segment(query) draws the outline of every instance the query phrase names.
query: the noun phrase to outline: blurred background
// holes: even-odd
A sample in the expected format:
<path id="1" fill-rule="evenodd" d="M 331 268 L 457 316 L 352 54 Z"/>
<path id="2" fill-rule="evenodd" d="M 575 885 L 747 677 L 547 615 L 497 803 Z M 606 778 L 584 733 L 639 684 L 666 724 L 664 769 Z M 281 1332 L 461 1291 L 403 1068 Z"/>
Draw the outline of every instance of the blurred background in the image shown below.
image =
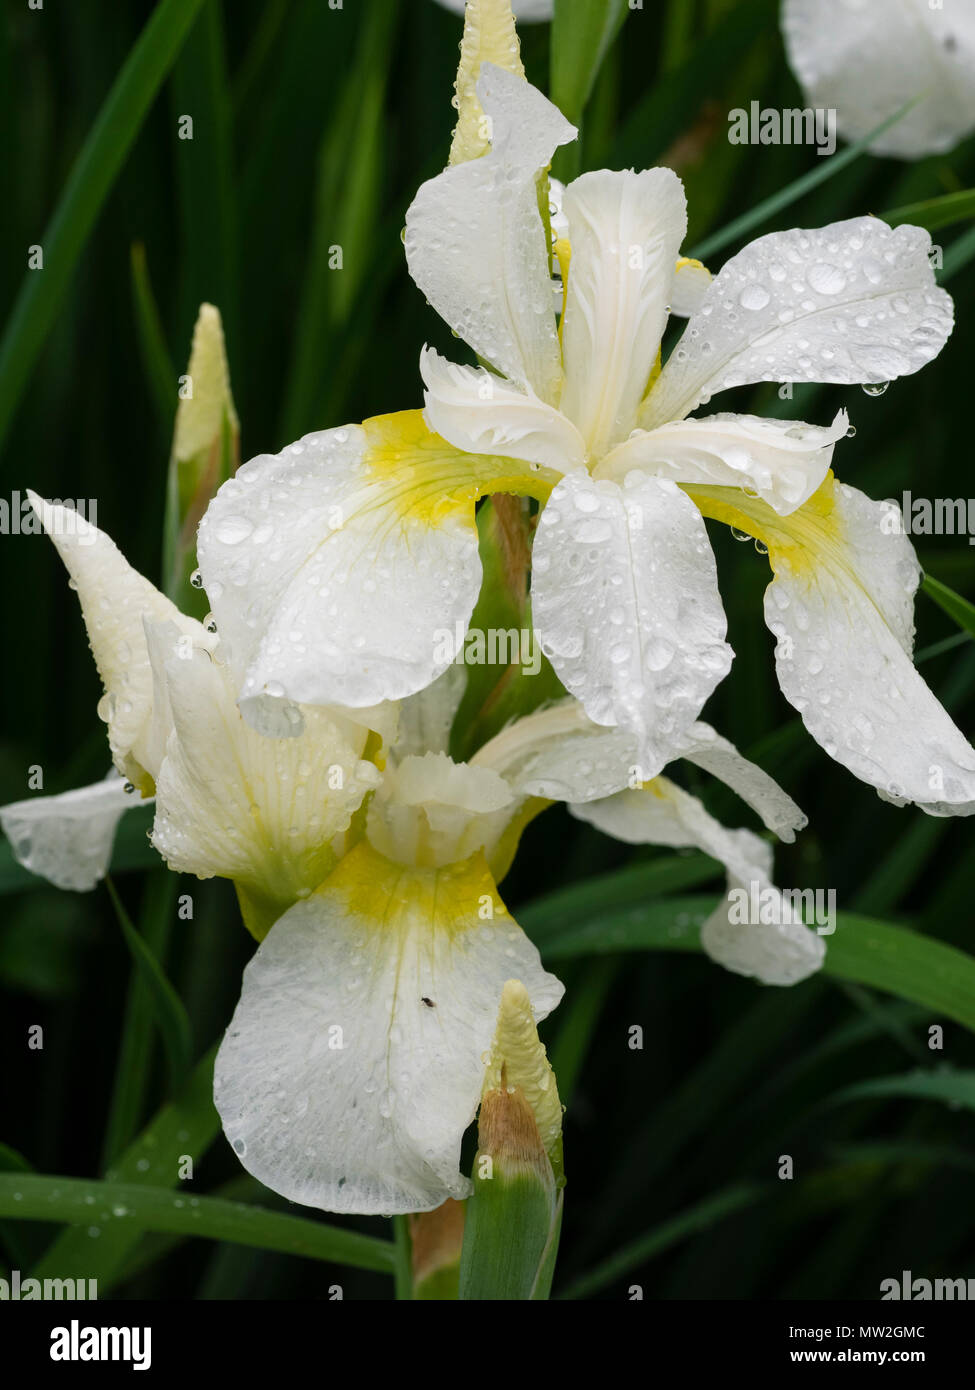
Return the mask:
<path id="1" fill-rule="evenodd" d="M 400 234 L 416 186 L 446 163 L 461 20 L 430 0 L 202 0 L 142 119 L 115 112 L 122 133 L 103 203 L 60 225 L 58 246 L 78 252 L 44 307 L 33 306 L 38 356 L 0 368 L 1 496 L 29 486 L 49 497 L 97 499 L 97 520 L 143 574 L 159 576 L 164 490 L 176 392 L 200 301 L 215 302 L 223 316 L 244 459 L 314 430 L 421 404 L 417 357 L 424 341 L 457 358 L 460 347 L 407 277 Z M 962 1075 L 975 1064 L 972 1034 L 922 1005 L 823 976 L 789 990 L 761 989 L 688 952 L 596 950 L 550 961 L 567 985 L 567 999 L 543 1028 L 566 1101 L 566 1216 L 555 1294 L 618 1299 L 639 1284 L 645 1298 L 876 1298 L 884 1276 L 975 1277 L 975 1118 L 962 1086 L 952 1104 L 884 1095 L 838 1102 L 836 1094 L 854 1083 L 915 1071 Z M 101 1173 L 171 1093 L 154 1022 L 104 885 L 88 895 L 61 894 L 20 870 L 0 844 L 0 982 L 4 1055 L 0 1167 L 86 1177 Z M 712 527 L 736 663 L 704 716 L 783 783 L 811 818 L 808 830 L 775 855 L 780 884 L 836 889 L 838 907 L 971 949 L 975 871 L 971 823 L 892 808 L 824 755 L 779 694 L 760 600 L 769 576 L 765 558 Z M 687 184 L 690 248 L 824 161 L 811 148 L 734 146 L 727 139 L 729 109 L 804 105 L 785 60 L 774 0 L 655 0 L 631 14 L 603 60 L 585 110 L 578 168 L 672 166 Z M 3 0 L 0 22 L 0 297 L 6 318 L 27 278 L 27 247 L 41 243 L 82 146 L 154 8 L 147 0 L 47 0 L 42 10 Z M 108 767 L 97 680 L 77 606 L 53 549 L 38 537 L 6 535 L 0 548 L 3 650 L 0 804 L 27 796 L 27 768 L 41 764 L 47 793 L 97 780 Z M 827 423 L 845 405 L 858 432 L 836 448 L 838 475 L 876 497 L 967 497 L 972 490 L 970 425 L 975 273 L 966 223 L 934 232 L 952 263 L 957 329 L 936 363 L 872 399 L 858 389 L 798 386 L 788 402 L 771 386 L 733 392 L 719 407 Z M 391 1298 L 387 1276 L 218 1241 L 151 1234 L 104 1254 L 109 1233 L 78 1228 L 68 1248 L 57 1224 L 3 1220 L 0 1235 L 8 1268 L 47 1258 L 54 1273 L 98 1269 L 105 1294 L 194 1299 L 323 1297 L 339 1281 L 347 1298 Z M 121 898 L 171 979 L 191 1022 L 194 1059 L 203 1056 L 227 1025 L 251 947 L 228 882 L 182 885 L 149 862 L 144 811 L 120 835 L 113 876 Z M 554 913 L 597 916 L 612 891 L 571 888 L 598 874 L 675 891 L 674 921 L 716 895 L 721 879 L 702 858 L 624 848 L 554 809 L 532 825 L 502 893 L 528 931 L 553 920 L 534 900 L 564 888 Z M 862 155 L 748 234 L 884 211 L 973 186 L 975 141 L 911 165 Z M 975 649 L 936 605 L 917 597 L 920 670 L 967 734 L 975 732 Z M 193 1190 L 286 1208 L 245 1174 L 207 1116 L 204 1087 L 199 1134 L 179 1141 L 196 1156 Z M 966 537 L 919 538 L 924 570 L 975 600 L 975 569 Z M 527 76 L 548 92 L 550 25 L 522 27 Z M 703 780 L 686 782 L 729 824 L 755 825 L 748 810 Z M 194 920 L 176 919 L 175 893 L 193 888 Z M 335 1219 L 335 1224 L 381 1236 L 389 1223 Z M 26 1028 L 43 1026 L 44 1050 L 24 1051 Z M 944 1024 L 944 1050 L 928 1048 L 929 1025 Z M 739 238 L 708 259 L 714 270 L 743 243 Z M 793 1156 L 794 1178 L 779 1180 L 780 1155 Z M 193 116 L 193 140 L 177 138 L 183 115 Z M 342 271 L 328 269 L 333 246 L 343 247 Z"/>

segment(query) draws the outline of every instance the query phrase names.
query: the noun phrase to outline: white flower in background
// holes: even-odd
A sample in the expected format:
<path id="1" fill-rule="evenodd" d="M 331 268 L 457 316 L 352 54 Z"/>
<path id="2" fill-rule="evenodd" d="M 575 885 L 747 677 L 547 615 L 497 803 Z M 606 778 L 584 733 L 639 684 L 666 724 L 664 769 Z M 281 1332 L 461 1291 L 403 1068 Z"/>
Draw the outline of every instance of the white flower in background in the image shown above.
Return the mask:
<path id="1" fill-rule="evenodd" d="M 789 61 L 810 105 L 836 109 L 839 132 L 852 141 L 861 139 L 909 101 L 920 97 L 919 103 L 870 144 L 872 153 L 912 159 L 949 150 L 975 130 L 975 7 L 967 0 L 812 0 L 782 0 L 782 27 Z"/>
<path id="2" fill-rule="evenodd" d="M 246 1167 L 269 1186 L 294 1200 L 331 1210 L 370 1213 L 429 1209 L 469 1191 L 458 1165 L 462 1135 L 475 1114 L 504 984 L 520 978 L 539 1020 L 556 1005 L 563 991 L 497 895 L 525 824 L 555 798 L 615 834 L 615 806 L 636 807 L 638 833 L 625 814 L 619 832 L 626 840 L 699 845 L 725 863 L 730 876 L 769 872 L 769 850 L 748 831 L 724 832 L 695 800 L 662 778 L 626 792 L 635 745 L 630 734 L 595 726 L 573 700 L 514 723 L 461 765 L 447 756 L 447 739 L 464 683 L 459 667 L 399 708 L 370 712 L 373 732 L 341 710 L 301 709 L 301 733 L 272 739 L 246 724 L 235 703 L 237 677 L 218 636 L 180 613 L 133 570 L 107 536 L 82 522 L 68 529 L 60 508 L 32 499 L 75 584 L 106 693 L 100 705 L 116 755 L 156 794 L 152 841 L 174 870 L 233 880 L 249 927 L 262 943 L 245 973 L 241 998 L 217 1058 L 214 1095 L 229 1139 Z M 773 831 L 790 840 L 805 819 L 784 792 L 705 725 L 688 734 L 681 752 L 735 789 Z M 734 952 L 705 932 L 705 947 L 718 961 L 770 983 L 792 983 L 820 966 L 823 946 L 801 925 L 789 933 L 742 925 Z M 64 811 L 79 792 L 36 802 L 61 837 L 60 859 L 72 866 L 89 830 Z M 668 806 L 648 820 L 642 804 Z"/>

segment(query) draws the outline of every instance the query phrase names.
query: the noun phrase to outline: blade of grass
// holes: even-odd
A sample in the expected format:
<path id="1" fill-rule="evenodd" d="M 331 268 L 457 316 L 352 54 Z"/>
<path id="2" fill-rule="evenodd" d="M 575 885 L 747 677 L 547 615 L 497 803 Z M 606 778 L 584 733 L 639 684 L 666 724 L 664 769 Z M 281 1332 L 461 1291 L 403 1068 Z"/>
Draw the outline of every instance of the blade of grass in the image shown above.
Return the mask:
<path id="1" fill-rule="evenodd" d="M 550 78 L 550 97 L 572 124 L 579 124 L 599 69 L 627 14 L 627 0 L 556 0 L 551 33 Z"/>
<path id="2" fill-rule="evenodd" d="M 149 277 L 144 244 L 138 241 L 132 245 L 130 253 L 131 280 L 137 336 L 149 391 L 154 403 L 164 438 L 168 440 L 172 433 L 177 401 L 176 392 L 177 378 L 174 366 L 167 347 Z"/>
<path id="3" fill-rule="evenodd" d="M 886 922 L 842 912 L 837 915 L 835 933 L 828 937 L 823 974 L 878 989 L 931 1008 L 975 1031 L 975 958 L 941 941 Z M 551 961 L 637 949 L 700 950 L 700 926 L 716 905 L 715 897 L 679 896 L 620 911 L 602 912 L 573 921 L 570 915 L 538 942 L 544 960 Z M 527 910 L 520 911 L 519 921 L 530 915 Z"/>
<path id="4" fill-rule="evenodd" d="M 187 1086 L 177 1099 L 160 1110 L 146 1128 L 104 1175 L 107 1181 L 175 1187 L 187 1159 L 197 1167 L 219 1131 L 219 1119 L 212 1100 L 213 1048 L 196 1066 Z M 118 1223 L 103 1230 L 98 1238 L 89 1237 L 87 1220 L 84 1224 L 67 1229 L 52 1243 L 32 1273 L 37 1277 L 97 1278 L 102 1294 L 117 1282 L 141 1240 L 141 1229 L 130 1223 Z"/>
<path id="5" fill-rule="evenodd" d="M 160 0 L 118 75 L 81 150 L 41 241 L 44 253 L 44 270 L 27 271 L 0 344 L 0 439 L 2 443 L 26 383 L 99 212 L 140 129 L 149 108 L 189 32 L 203 0 Z"/>
<path id="6" fill-rule="evenodd" d="M 166 870 L 160 870 L 148 887 L 145 935 L 136 930 L 109 876 L 104 881 L 137 973 L 130 996 L 116 1082 L 116 1095 L 106 1140 L 106 1156 L 109 1162 L 136 1129 L 143 1097 L 150 1050 L 148 1027 L 153 1020 L 163 1041 L 171 1088 L 177 1091 L 188 1073 L 191 1051 L 191 1029 L 185 1009 L 157 959 L 168 938 L 175 895 L 176 878 Z"/>
<path id="7" fill-rule="evenodd" d="M 739 1184 L 707 1198 L 657 1226 L 624 1247 L 556 1295 L 560 1299 L 571 1300 L 590 1297 L 626 1275 L 629 1271 L 707 1229 L 715 1223 L 749 1208 L 766 1196 L 768 1190 L 756 1184 Z"/>
<path id="8" fill-rule="evenodd" d="M 906 223 L 920 226 L 932 231 L 975 216 L 975 189 L 962 190 L 900 207 L 880 214 L 883 220 L 893 226 Z"/>
<path id="9" fill-rule="evenodd" d="M 302 288 L 294 354 L 288 378 L 288 390 L 281 430 L 282 439 L 293 439 L 313 428 L 321 380 L 338 331 L 347 321 L 368 269 L 381 198 L 385 132 L 384 109 L 390 69 L 395 52 L 394 31 L 399 18 L 395 5 L 382 3 L 368 7 L 353 71 L 343 89 L 338 110 L 328 124 L 320 146 L 312 243 Z M 342 254 L 341 267 L 334 263 L 336 249 Z M 349 160 L 349 150 L 356 150 L 355 159 Z"/>
<path id="10" fill-rule="evenodd" d="M 649 87 L 647 94 L 634 108 L 622 128 L 613 150 L 612 167 L 646 168 L 660 157 L 693 122 L 707 100 L 717 95 L 726 83 L 728 74 L 740 63 L 758 36 L 776 27 L 777 0 L 742 0 L 716 26 L 708 38 L 696 44 L 688 60 Z"/>
<path id="11" fill-rule="evenodd" d="M 905 104 L 861 139 L 840 152 L 822 161 L 819 166 L 795 180 L 739 217 L 686 253 L 692 257 L 704 260 L 731 243 L 742 238 L 754 228 L 760 225 L 832 177 L 863 154 L 871 142 L 901 119 L 916 103 L 916 99 Z"/>
<path id="12" fill-rule="evenodd" d="M 180 319 L 191 320 L 202 302 L 213 302 L 221 312 L 233 378 L 234 359 L 241 339 L 238 298 L 238 219 L 232 153 L 232 105 L 227 75 L 221 6 L 219 0 L 207 0 L 173 68 L 171 99 L 174 124 L 186 114 L 193 119 L 192 139 L 176 139 L 176 168 L 183 242 L 181 260 L 185 273 Z"/>
<path id="13" fill-rule="evenodd" d="M 391 1242 L 292 1215 L 216 1197 L 180 1197 L 164 1188 L 139 1184 L 26 1174 L 0 1175 L 0 1215 L 49 1222 L 85 1222 L 90 1232 L 125 1227 L 223 1241 L 392 1274 L 395 1263 L 395 1247 Z"/>
<path id="14" fill-rule="evenodd" d="M 667 855 L 569 886 L 528 903 L 518 911 L 518 922 L 537 944 L 544 949 L 559 941 L 572 929 L 571 924 L 644 904 L 647 899 L 666 893 L 672 893 L 716 878 L 721 871 L 717 863 L 700 853 L 684 855 Z"/>
<path id="15" fill-rule="evenodd" d="M 943 263 L 940 278 L 942 282 L 946 281 L 964 268 L 975 255 L 975 226 L 967 231 L 955 241 L 951 245 L 944 254 Z"/>
<path id="16" fill-rule="evenodd" d="M 876 1098 L 940 1100 L 953 1109 L 975 1110 L 975 1071 L 958 1071 L 946 1067 L 935 1071 L 918 1071 L 904 1075 L 869 1079 L 844 1088 L 829 1098 L 829 1105 Z"/>
<path id="17" fill-rule="evenodd" d="M 926 574 L 923 578 L 921 588 L 939 607 L 949 615 L 958 626 L 970 635 L 975 636 L 975 607 L 967 600 L 946 585 Z"/>
<path id="18" fill-rule="evenodd" d="M 588 1053 L 593 1032 L 601 1014 L 608 993 L 619 970 L 619 963 L 611 959 L 591 962 L 584 975 L 569 992 L 565 1003 L 559 1014 L 559 1026 L 553 1043 L 549 1049 L 549 1060 L 556 1077 L 563 1106 L 569 1106 L 582 1065 Z"/>

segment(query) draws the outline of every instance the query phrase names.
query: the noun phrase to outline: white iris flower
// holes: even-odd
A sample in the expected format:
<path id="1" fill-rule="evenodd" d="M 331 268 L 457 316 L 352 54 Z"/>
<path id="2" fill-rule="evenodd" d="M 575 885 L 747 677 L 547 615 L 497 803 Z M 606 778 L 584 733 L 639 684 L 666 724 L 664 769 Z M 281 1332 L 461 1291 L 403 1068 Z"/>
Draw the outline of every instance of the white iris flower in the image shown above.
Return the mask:
<path id="1" fill-rule="evenodd" d="M 849 427 L 843 410 L 829 427 L 728 413 L 688 418 L 726 388 L 768 380 L 877 384 L 914 372 L 938 355 L 952 329 L 952 301 L 934 282 L 927 232 L 865 216 L 818 229 L 771 233 L 744 247 L 712 280 L 696 262 L 677 258 L 686 225 L 683 186 L 671 170 L 584 173 L 564 190 L 559 217 L 568 233 L 555 243 L 564 308 L 557 314 L 541 195 L 553 150 L 576 134 L 554 106 L 519 75 L 484 62 L 457 124 L 463 159 L 424 185 L 407 213 L 406 252 L 410 272 L 432 305 L 487 366 L 456 366 L 426 348 L 420 356 L 427 408 L 310 435 L 276 456 L 256 458 L 221 488 L 199 528 L 199 559 L 214 611 L 244 673 L 241 707 L 252 721 L 275 700 L 362 706 L 409 695 L 434 679 L 456 655 L 438 634 L 465 631 L 481 582 L 473 504 L 485 492 L 528 493 L 542 504 L 531 573 L 533 622 L 557 675 L 594 722 L 632 733 L 645 781 L 672 757 L 732 660 L 705 515 L 758 539 L 775 573 L 764 604 L 782 690 L 826 751 L 890 800 L 916 803 L 936 814 L 967 813 L 975 802 L 975 753 L 912 666 L 913 596 L 921 575 L 911 546 L 886 507 L 834 479 L 830 467 L 835 443 Z M 660 341 L 675 300 L 690 320 L 661 370 Z M 457 91 L 472 73 L 463 59 Z"/>
<path id="2" fill-rule="evenodd" d="M 722 829 L 696 800 L 663 777 L 631 789 L 632 737 L 593 724 L 573 699 L 515 722 L 461 765 L 447 756 L 447 738 L 464 685 L 460 667 L 401 705 L 359 712 L 309 707 L 291 711 L 301 730 L 276 738 L 258 733 L 242 718 L 236 702 L 239 676 L 220 636 L 182 613 L 131 568 L 109 538 L 62 508 L 31 498 L 76 587 L 105 693 L 99 706 L 117 767 L 156 804 L 152 842 L 174 870 L 234 881 L 247 925 L 262 944 L 245 972 L 241 999 L 216 1060 L 215 1098 L 228 1138 L 248 1170 L 288 1198 L 330 1210 L 370 1213 L 425 1210 L 470 1190 L 458 1167 L 462 1135 L 475 1114 L 504 985 L 520 979 L 538 1020 L 555 1007 L 564 991 L 497 895 L 525 825 L 556 798 L 568 801 L 576 815 L 629 842 L 697 846 L 726 864 L 730 889 L 747 881 L 768 888 L 771 849 L 751 831 Z M 95 819 L 134 801 L 114 783 L 6 808 L 3 822 L 23 863 L 67 886 L 87 887 L 105 872 L 113 827 L 96 831 L 73 811 L 87 798 Z M 822 940 L 803 925 L 730 927 L 726 897 L 702 932 L 706 950 L 729 968 L 775 984 L 791 984 L 819 968 Z M 790 841 L 805 819 L 786 793 L 706 725 L 696 725 L 684 740 L 682 754 L 732 787 L 773 831 Z"/>
<path id="3" fill-rule="evenodd" d="M 782 0 L 782 28 L 789 60 L 811 106 L 836 109 L 838 130 L 850 140 L 860 140 L 909 101 L 918 102 L 870 145 L 872 153 L 910 159 L 946 152 L 975 130 L 975 8 L 966 0 L 949 0 L 945 5 L 926 0 Z"/>
<path id="4" fill-rule="evenodd" d="M 670 170 L 585 173 L 564 190 L 561 209 L 568 233 L 557 245 L 565 307 L 557 324 L 552 305 L 546 238 L 535 192 L 554 148 L 574 134 L 551 103 L 518 77 L 485 65 L 477 89 L 495 137 L 489 154 L 451 168 L 422 187 L 407 216 L 406 250 L 410 271 L 432 305 L 488 366 L 455 366 L 428 349 L 422 355 L 427 424 L 456 448 L 530 461 L 542 475 L 561 474 L 542 510 L 533 554 L 532 599 L 535 627 L 559 677 L 595 722 L 632 731 L 647 775 L 656 773 L 731 663 L 715 569 L 702 518 L 711 516 L 755 537 L 768 552 L 775 578 L 765 598 L 781 687 L 825 750 L 888 797 L 941 813 L 968 811 L 975 797 L 975 754 L 912 666 L 913 597 L 920 575 L 910 542 L 891 522 L 890 509 L 835 481 L 830 469 L 834 444 L 848 429 L 845 411 L 828 427 L 730 414 L 687 418 L 721 390 L 764 380 L 878 384 L 915 371 L 938 354 L 952 328 L 952 301 L 933 281 L 927 232 L 865 216 L 817 230 L 772 233 L 748 245 L 710 282 L 695 263 L 677 260 L 685 228 L 684 190 Z M 690 322 L 660 371 L 658 354 L 669 308 L 679 293 Z"/>

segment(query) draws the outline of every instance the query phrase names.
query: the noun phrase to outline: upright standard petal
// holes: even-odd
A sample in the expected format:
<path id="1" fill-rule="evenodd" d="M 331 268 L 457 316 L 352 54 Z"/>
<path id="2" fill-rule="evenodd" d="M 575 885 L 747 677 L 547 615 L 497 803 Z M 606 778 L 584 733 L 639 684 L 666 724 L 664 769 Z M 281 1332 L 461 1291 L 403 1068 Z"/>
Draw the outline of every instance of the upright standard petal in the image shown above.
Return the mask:
<path id="1" fill-rule="evenodd" d="M 93 656 L 105 691 L 97 711 L 108 726 L 109 744 L 117 770 L 146 795 L 151 795 L 158 764 L 153 752 L 152 727 L 153 678 L 142 620 L 172 623 L 192 643 L 212 646 L 212 639 L 199 622 L 182 614 L 171 601 L 129 565 L 112 540 L 69 508 L 49 504 L 30 492 L 31 502 L 61 556 L 77 590 Z"/>
<path id="2" fill-rule="evenodd" d="M 940 4 L 929 0 L 815 0 L 783 0 L 782 25 L 789 61 L 812 106 L 835 109 L 839 131 L 850 140 L 860 140 L 908 102 L 919 97 L 917 104 L 869 145 L 872 153 L 912 159 L 949 150 L 975 129 L 975 9 L 964 3 Z"/>
<path id="3" fill-rule="evenodd" d="M 803 503 L 819 488 L 830 468 L 834 443 L 848 431 L 848 414 L 841 409 L 829 427 L 743 415 L 722 414 L 675 422 L 647 432 L 637 431 L 615 449 L 595 468 L 593 476 L 621 481 L 633 468 L 683 484 L 701 483 L 741 488 L 760 497 L 779 514 L 788 514 Z"/>
<path id="4" fill-rule="evenodd" d="M 154 658 L 163 668 L 173 724 L 158 780 L 153 843 L 173 869 L 202 877 L 219 876 L 232 879 L 245 893 L 245 919 L 256 936 L 299 898 L 307 897 L 335 866 L 334 837 L 345 829 L 367 793 L 380 782 L 375 765 L 360 760 L 359 753 L 323 710 L 304 709 L 305 728 L 301 737 L 274 739 L 255 732 L 241 717 L 235 704 L 236 688 L 231 671 L 200 650 L 183 657 L 164 637 L 152 646 Z"/>
<path id="5" fill-rule="evenodd" d="M 827 753 L 890 799 L 914 802 L 932 814 L 970 814 L 975 807 L 975 753 L 913 666 L 913 598 L 921 572 L 894 504 L 877 503 L 829 476 L 813 499 L 788 517 L 779 517 L 759 501 L 722 489 L 694 488 L 690 492 L 704 513 L 759 538 L 767 547 L 775 578 L 765 594 L 765 620 L 776 638 L 776 667 L 782 691 Z"/>
<path id="6" fill-rule="evenodd" d="M 798 918 L 790 903 L 771 884 L 771 848 L 748 830 L 728 830 L 715 820 L 698 800 L 662 776 L 635 790 L 627 790 L 607 799 L 569 807 L 574 816 L 627 843 L 699 848 L 723 864 L 728 876 L 728 893 L 702 928 L 701 944 L 713 960 L 731 970 L 773 985 L 792 985 L 820 969 L 825 953 L 824 942 Z M 747 901 L 758 900 L 767 908 L 761 917 L 739 913 L 742 892 Z"/>
<path id="7" fill-rule="evenodd" d="M 860 217 L 821 228 L 771 233 L 749 244 L 721 269 L 664 366 L 641 411 L 640 424 L 645 430 L 682 418 L 725 388 L 763 381 L 812 381 L 832 383 L 881 383 L 917 371 L 939 353 L 952 330 L 953 312 L 951 297 L 936 285 L 929 259 L 931 236 L 920 228 L 904 224 L 894 229 L 875 217 Z"/>
<path id="8" fill-rule="evenodd" d="M 674 483 L 633 472 L 619 485 L 574 475 L 560 481 L 542 512 L 533 548 L 532 604 L 534 621 L 543 648 L 567 690 L 579 699 L 594 723 L 624 728 L 637 737 L 639 761 L 649 774 L 671 755 L 672 744 L 696 719 L 705 701 L 730 667 L 733 653 L 725 641 L 726 622 L 718 592 L 715 564 L 700 513 Z"/>
<path id="9" fill-rule="evenodd" d="M 465 631 L 477 597 L 481 575 L 473 503 L 482 492 L 512 490 L 545 496 L 554 478 L 506 460 L 459 453 L 425 428 L 419 411 L 376 417 L 359 425 L 309 435 L 277 455 L 256 457 L 221 488 L 200 525 L 198 542 L 200 568 L 223 642 L 228 643 L 235 668 L 242 672 L 241 705 L 266 696 L 305 704 L 362 707 L 403 698 L 428 685 L 457 655 L 436 639 L 439 632 Z"/>
<path id="10" fill-rule="evenodd" d="M 245 971 L 242 996 L 215 1062 L 215 1100 L 228 1138 L 247 1170 L 288 1199 L 332 1211 L 374 1214 L 430 1210 L 450 1197 L 463 1198 L 471 1186 L 459 1171 L 461 1139 L 476 1112 L 503 985 L 513 976 L 525 983 L 536 1018 L 544 1018 L 562 997 L 561 983 L 542 969 L 537 951 L 506 911 L 480 856 L 439 870 L 411 870 L 391 863 L 363 843 L 349 854 L 316 893 L 280 918 Z"/>
<path id="11" fill-rule="evenodd" d="M 457 449 L 508 457 L 543 465 L 561 475 L 585 468 L 586 444 L 567 416 L 539 399 L 530 388 L 515 387 L 489 370 L 450 363 L 430 348 L 422 350 L 419 367 L 425 386 L 425 422 Z"/>
<path id="12" fill-rule="evenodd" d="M 525 80 L 486 63 L 476 89 L 492 124 L 492 148 L 488 155 L 455 165 L 421 186 L 406 215 L 405 248 L 410 274 L 441 317 L 483 359 L 521 387 L 529 387 L 544 403 L 556 404 L 561 384 L 561 366 L 549 272 L 549 250 L 538 205 L 537 178 L 549 163 L 556 147 L 573 139 L 576 132 L 552 104 Z"/>
<path id="13" fill-rule="evenodd" d="M 117 824 L 125 812 L 142 803 L 118 774 L 114 771 L 103 781 L 62 794 L 30 798 L 0 808 L 0 826 L 10 842 L 12 853 L 19 864 L 62 889 L 81 892 L 93 889 L 108 871 Z"/>
<path id="14" fill-rule="evenodd" d="M 565 381 L 560 409 L 577 427 L 593 460 L 599 458 L 634 429 L 639 404 L 646 391 L 666 323 L 677 254 L 686 231 L 686 204 L 681 181 L 670 169 L 658 168 L 639 173 L 602 171 L 584 174 L 564 189 L 563 210 L 569 222 L 571 257 L 562 330 Z"/>

